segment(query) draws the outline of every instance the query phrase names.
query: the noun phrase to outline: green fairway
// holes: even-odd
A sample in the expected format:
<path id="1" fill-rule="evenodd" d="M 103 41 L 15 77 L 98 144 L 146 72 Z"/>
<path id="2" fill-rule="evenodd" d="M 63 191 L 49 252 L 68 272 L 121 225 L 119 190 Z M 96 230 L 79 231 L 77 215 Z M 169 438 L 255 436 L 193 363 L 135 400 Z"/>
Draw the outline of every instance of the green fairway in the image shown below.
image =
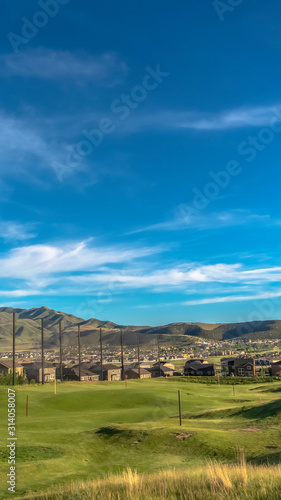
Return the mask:
<path id="1" fill-rule="evenodd" d="M 106 382 L 97 384 L 83 383 L 70 383 L 58 384 L 56 396 L 52 385 L 16 387 L 17 465 L 17 491 L 18 497 L 28 491 L 45 491 L 54 484 L 103 477 L 113 473 L 121 473 L 128 468 L 147 473 L 168 469 L 199 466 L 214 458 L 224 463 L 236 462 L 238 453 L 243 449 L 248 461 L 255 464 L 266 463 L 278 463 L 281 457 L 280 424 L 280 383 L 237 385 L 234 397 L 232 386 L 191 383 L 185 380 L 154 379 L 139 381 L 128 381 L 128 387 L 122 382 Z M 6 445 L 7 441 L 7 387 L 0 387 L 0 498 L 8 498 L 6 483 L 8 470 Z M 177 389 L 181 390 L 183 425 L 179 427 Z M 25 405 L 27 393 L 30 401 L 29 416 L 25 417 Z M 181 439 L 177 436 L 181 433 L 185 434 Z"/>

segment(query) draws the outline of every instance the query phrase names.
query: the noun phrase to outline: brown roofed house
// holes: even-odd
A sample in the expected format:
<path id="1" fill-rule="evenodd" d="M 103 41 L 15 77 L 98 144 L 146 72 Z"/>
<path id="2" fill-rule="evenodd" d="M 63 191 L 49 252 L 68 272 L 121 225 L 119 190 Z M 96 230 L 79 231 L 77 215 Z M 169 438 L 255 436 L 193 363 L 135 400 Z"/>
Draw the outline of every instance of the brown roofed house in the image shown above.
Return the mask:
<path id="1" fill-rule="evenodd" d="M 121 380 L 121 368 L 115 365 L 111 364 L 104 364 L 103 367 L 103 373 L 102 380 L 113 381 L 117 381 Z M 96 374 L 101 374 L 101 367 L 98 365 L 95 365 L 91 366 L 90 371 Z"/>
<path id="2" fill-rule="evenodd" d="M 221 361 L 221 371 L 222 375 L 230 376 L 234 376 L 234 363 L 236 358 L 222 358 Z"/>
<path id="3" fill-rule="evenodd" d="M 72 367 L 65 368 L 63 372 L 64 378 L 67 380 L 72 380 L 79 381 L 79 365 L 76 365 Z M 81 381 L 99 381 L 100 377 L 100 375 L 93 372 L 81 366 Z"/>
<path id="4" fill-rule="evenodd" d="M 271 368 L 271 375 L 274 376 L 279 376 L 280 378 L 281 374 L 281 361 L 276 361 L 278 362 L 272 363 Z"/>
<path id="5" fill-rule="evenodd" d="M 203 360 L 199 359 L 196 359 L 192 360 L 188 360 L 185 365 L 184 370 L 184 375 L 187 376 L 214 376 L 215 374 L 215 369 L 213 364 L 208 363 L 204 363 Z"/>
<path id="6" fill-rule="evenodd" d="M 125 376 L 129 379 L 139 379 L 139 369 L 137 368 L 127 368 L 129 369 L 125 370 Z M 146 379 L 151 378 L 151 373 L 147 370 L 143 368 L 140 368 L 140 379 Z"/>
<path id="7" fill-rule="evenodd" d="M 162 364 L 166 367 L 170 368 L 171 370 L 175 371 L 175 366 L 173 364 L 166 362 L 165 362 Z"/>
<path id="8" fill-rule="evenodd" d="M 254 358 L 236 358 L 234 362 L 234 372 L 235 376 L 236 376 L 245 377 L 243 376 L 250 377 L 255 376 L 255 362 Z"/>
<path id="9" fill-rule="evenodd" d="M 42 381 L 42 364 L 39 362 L 35 362 L 33 363 L 29 363 L 24 365 L 24 369 L 26 373 L 28 381 L 29 380 L 35 380 L 36 383 L 41 383 Z M 53 382 L 56 377 L 56 368 L 55 366 L 51 364 L 46 362 L 45 364 L 44 362 L 44 382 Z"/>
<path id="10" fill-rule="evenodd" d="M 174 374 L 174 370 L 166 366 L 162 363 L 160 363 L 160 370 L 159 367 L 159 363 L 155 363 L 151 368 L 148 368 L 148 370 L 151 374 L 152 378 L 161 377 L 166 377 L 173 376 Z"/>
<path id="11" fill-rule="evenodd" d="M 4 361 L 0 361 L 0 374 L 9 374 L 13 372 L 13 361 L 11 360 L 6 360 Z M 23 365 L 19 364 L 20 363 L 15 363 L 16 370 L 16 374 L 22 376 L 24 368 Z"/>

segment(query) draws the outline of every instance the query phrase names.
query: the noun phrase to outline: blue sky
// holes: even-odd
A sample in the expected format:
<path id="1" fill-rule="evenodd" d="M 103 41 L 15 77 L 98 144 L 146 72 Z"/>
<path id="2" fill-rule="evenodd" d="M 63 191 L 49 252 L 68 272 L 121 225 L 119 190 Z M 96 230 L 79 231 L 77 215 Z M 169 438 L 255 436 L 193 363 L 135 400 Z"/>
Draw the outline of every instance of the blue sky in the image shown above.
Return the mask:
<path id="1" fill-rule="evenodd" d="M 87 318 L 96 317 L 126 324 L 162 324 L 176 321 L 231 322 L 281 318 L 280 204 L 281 88 L 281 57 L 280 2 L 272 0 L 266 3 L 252 0 L 216 2 L 205 0 L 198 2 L 166 1 L 117 3 L 107 0 L 99 4 L 83 0 L 31 1 L 20 4 L 14 0 L 2 1 L 0 58 L 1 88 L 0 121 L 1 125 L 0 194 L 1 205 L 0 242 L 1 304 L 29 308 L 43 305 Z"/>

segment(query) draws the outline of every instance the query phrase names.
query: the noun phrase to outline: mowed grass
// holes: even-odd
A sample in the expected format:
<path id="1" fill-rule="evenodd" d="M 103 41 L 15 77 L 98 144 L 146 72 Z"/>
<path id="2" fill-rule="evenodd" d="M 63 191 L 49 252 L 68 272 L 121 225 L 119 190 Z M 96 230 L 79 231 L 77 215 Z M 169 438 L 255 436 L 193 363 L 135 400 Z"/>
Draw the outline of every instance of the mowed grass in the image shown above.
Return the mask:
<path id="1" fill-rule="evenodd" d="M 214 459 L 223 464 L 235 463 L 242 449 L 249 464 L 278 464 L 281 458 L 280 419 L 281 409 L 279 383 L 238 385 L 233 396 L 232 386 L 189 383 L 181 378 L 177 380 L 159 379 L 128 382 L 127 389 L 124 382 L 82 383 L 70 383 L 58 384 L 56 396 L 52 385 L 16 387 L 17 423 L 17 494 L 20 498 L 30 491 L 44 493 L 54 485 L 66 486 L 73 482 L 104 478 L 112 474 L 121 475 L 129 469 L 141 474 L 156 473 L 165 470 L 194 470 L 203 467 Z M 9 498 L 6 484 L 8 468 L 7 463 L 7 387 L 0 387 L 0 498 Z M 183 425 L 179 426 L 177 389 L 181 390 Z M 29 418 L 25 417 L 25 406 L 27 393 L 30 401 Z M 178 437 L 182 433 L 186 435 Z"/>

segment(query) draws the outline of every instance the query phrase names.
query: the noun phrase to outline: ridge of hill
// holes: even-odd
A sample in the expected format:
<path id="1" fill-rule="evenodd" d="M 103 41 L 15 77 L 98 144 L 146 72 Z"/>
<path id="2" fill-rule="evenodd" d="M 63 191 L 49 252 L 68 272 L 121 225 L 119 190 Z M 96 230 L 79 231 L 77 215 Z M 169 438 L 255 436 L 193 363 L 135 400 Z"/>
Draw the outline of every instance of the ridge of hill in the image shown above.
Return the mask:
<path id="1" fill-rule="evenodd" d="M 185 342 L 195 337 L 199 339 L 217 341 L 238 338 L 257 340 L 262 339 L 281 339 L 281 320 L 268 320 L 256 322 L 207 324 L 200 322 L 176 322 L 165 325 L 153 327 L 149 326 L 120 325 L 110 321 L 105 321 L 94 318 L 86 320 L 74 315 L 50 309 L 44 306 L 38 308 L 24 309 L 8 307 L 0 307 L 0 350 L 9 349 L 11 345 L 12 329 L 12 313 L 16 314 L 16 329 L 17 345 L 23 349 L 40 346 L 40 338 L 41 318 L 44 318 L 44 327 L 46 347 L 56 346 L 58 342 L 58 326 L 61 321 L 64 337 L 71 345 L 77 337 L 77 328 L 80 324 L 82 342 L 86 345 L 97 345 L 99 341 L 99 331 L 102 327 L 104 342 L 108 345 L 120 345 L 120 329 L 124 334 L 124 344 L 132 345 L 137 343 L 137 336 L 141 335 L 141 343 L 145 344 L 155 342 L 157 334 L 163 336 L 168 342 L 178 344 L 183 336 Z"/>

